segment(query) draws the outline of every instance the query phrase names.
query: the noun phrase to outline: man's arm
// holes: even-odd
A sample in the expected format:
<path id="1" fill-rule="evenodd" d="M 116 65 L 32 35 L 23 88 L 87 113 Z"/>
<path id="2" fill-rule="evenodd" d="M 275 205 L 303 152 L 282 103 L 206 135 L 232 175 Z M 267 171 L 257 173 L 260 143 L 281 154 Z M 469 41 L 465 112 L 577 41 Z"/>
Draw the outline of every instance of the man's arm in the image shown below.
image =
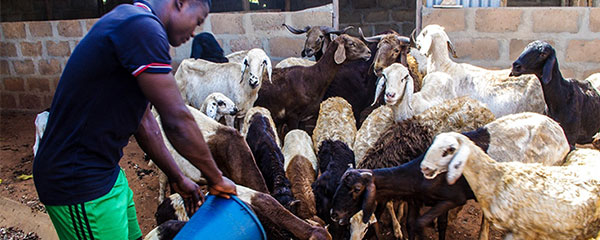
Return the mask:
<path id="1" fill-rule="evenodd" d="M 137 78 L 138 84 L 145 95 L 156 108 L 161 117 L 162 126 L 166 136 L 175 149 L 203 173 L 213 191 L 217 194 L 224 193 L 230 193 L 235 194 L 235 185 L 228 179 L 222 176 L 221 172 L 217 167 L 203 138 L 202 134 L 195 121 L 192 115 L 187 108 L 180 94 L 172 74 L 164 74 L 142 73 Z"/>

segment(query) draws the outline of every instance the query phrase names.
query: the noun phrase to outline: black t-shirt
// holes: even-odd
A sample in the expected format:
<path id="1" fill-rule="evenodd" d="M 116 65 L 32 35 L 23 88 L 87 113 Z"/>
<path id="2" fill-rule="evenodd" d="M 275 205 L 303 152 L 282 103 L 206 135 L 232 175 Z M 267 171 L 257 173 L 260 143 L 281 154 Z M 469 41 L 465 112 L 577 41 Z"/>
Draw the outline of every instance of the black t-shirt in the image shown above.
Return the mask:
<path id="1" fill-rule="evenodd" d="M 119 173 L 119 161 L 131 135 L 136 131 L 148 103 L 147 99 L 139 88 L 136 77 L 143 72 L 168 74 L 171 70 L 168 38 L 163 25 L 146 3 L 142 1 L 131 4 L 120 5 L 100 19 L 75 48 L 66 65 L 55 93 L 50 110 L 47 126 L 34 161 L 33 172 L 35 185 L 41 202 L 47 205 L 72 205 L 92 200 L 107 194 L 113 186 Z"/>

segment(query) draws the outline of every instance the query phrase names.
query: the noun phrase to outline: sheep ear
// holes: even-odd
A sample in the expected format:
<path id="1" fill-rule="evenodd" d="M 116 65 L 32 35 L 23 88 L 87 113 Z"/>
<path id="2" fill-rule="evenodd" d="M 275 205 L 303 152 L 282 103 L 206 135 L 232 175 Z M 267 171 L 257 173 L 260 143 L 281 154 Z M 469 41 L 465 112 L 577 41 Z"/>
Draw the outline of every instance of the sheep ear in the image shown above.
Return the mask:
<path id="1" fill-rule="evenodd" d="M 423 40 L 419 42 L 419 51 L 422 55 L 427 56 L 429 56 L 429 52 L 432 44 L 432 37 L 429 35 L 425 35 L 423 39 L 420 40 Z"/>
<path id="2" fill-rule="evenodd" d="M 346 58 L 345 47 L 343 43 L 339 43 L 338 41 L 338 46 L 336 50 L 334 55 L 334 59 L 336 64 L 342 64 L 345 60 Z"/>
<path id="3" fill-rule="evenodd" d="M 378 99 L 381 94 L 386 83 L 387 78 L 386 78 L 383 74 L 382 77 L 378 78 L 376 86 L 375 98 L 371 106 L 375 105 Z"/>
<path id="4" fill-rule="evenodd" d="M 468 146 L 465 146 L 461 144 L 460 148 L 458 149 L 453 158 L 452 158 L 448 167 L 447 180 L 449 184 L 450 185 L 451 185 L 455 184 L 457 180 L 461 177 L 466 164 L 468 158 L 470 154 L 470 150 Z"/>
<path id="5" fill-rule="evenodd" d="M 363 201 L 362 209 L 363 211 L 363 217 L 362 219 L 363 223 L 367 223 L 369 221 L 370 217 L 374 212 L 376 207 L 376 203 L 375 198 L 376 188 L 373 181 L 371 180 L 367 186 L 364 194 Z"/>
<path id="6" fill-rule="evenodd" d="M 247 64 L 244 64 L 248 61 L 248 57 L 247 56 L 245 57 L 244 58 L 241 63 L 241 76 L 242 74 L 241 78 L 240 83 L 242 83 L 244 78 L 243 77 L 245 70 L 246 72 Z"/>
<path id="7" fill-rule="evenodd" d="M 543 84 L 548 84 L 552 78 L 553 70 L 556 63 L 556 60 L 555 53 L 553 53 L 548 56 L 544 65 L 542 75 L 542 79 L 541 79 Z"/>
<path id="8" fill-rule="evenodd" d="M 406 80 L 407 81 L 405 89 L 404 95 L 407 96 L 407 104 L 410 110 L 412 111 L 412 105 L 411 107 L 414 88 L 414 81 L 412 77 L 410 76 L 410 72 Z"/>
<path id="9" fill-rule="evenodd" d="M 272 64 L 270 60 L 270 59 L 267 58 L 266 61 L 267 65 L 266 68 L 267 66 L 268 79 L 271 84 L 272 82 Z"/>
<path id="10" fill-rule="evenodd" d="M 455 48 L 451 41 L 448 40 L 447 42 L 447 46 L 448 50 L 452 55 L 453 58 L 458 58 L 458 56 L 457 56 Z"/>
<path id="11" fill-rule="evenodd" d="M 215 104 L 208 104 L 207 109 L 206 107 L 206 112 L 205 114 L 212 119 L 216 119 L 217 111 L 217 105 Z"/>

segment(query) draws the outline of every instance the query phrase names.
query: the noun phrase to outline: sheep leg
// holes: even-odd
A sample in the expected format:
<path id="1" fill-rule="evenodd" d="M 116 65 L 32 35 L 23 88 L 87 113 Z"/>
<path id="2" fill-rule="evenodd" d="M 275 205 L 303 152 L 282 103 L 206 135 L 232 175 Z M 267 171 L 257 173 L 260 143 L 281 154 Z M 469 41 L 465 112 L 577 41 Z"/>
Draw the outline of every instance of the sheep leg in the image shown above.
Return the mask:
<path id="1" fill-rule="evenodd" d="M 392 223 L 394 231 L 394 236 L 399 239 L 402 239 L 403 237 L 401 226 L 396 215 L 396 213 L 394 210 L 394 201 L 390 201 L 386 203 L 386 207 L 390 214 L 391 215 Z M 403 201 L 401 201 L 399 208 L 399 210 L 404 208 L 405 202 Z"/>
<path id="2" fill-rule="evenodd" d="M 428 224 L 433 222 L 434 219 L 439 217 L 443 215 L 447 218 L 447 212 L 451 209 L 457 206 L 457 204 L 453 202 L 449 201 L 443 201 L 436 204 L 430 209 L 422 216 L 418 218 L 416 226 L 418 233 L 422 239 L 423 235 L 423 230 Z M 441 232 L 440 232 L 439 235 L 446 234 Z M 448 222 L 446 220 L 442 222 Z"/>
<path id="3" fill-rule="evenodd" d="M 438 239 L 441 240 L 445 240 L 445 235 L 447 227 L 448 221 L 448 211 L 446 211 L 440 215 L 437 219 L 438 227 L 438 232 L 439 236 Z"/>
<path id="4" fill-rule="evenodd" d="M 486 219 L 484 215 L 482 213 L 482 220 L 481 227 L 479 235 L 479 240 L 488 240 L 489 238 L 489 227 L 490 229 L 489 223 Z"/>
<path id="5" fill-rule="evenodd" d="M 163 202 L 166 194 L 166 187 L 168 180 L 166 174 L 165 174 L 161 171 L 159 171 L 159 191 L 158 202 L 159 204 Z"/>
<path id="6" fill-rule="evenodd" d="M 410 240 L 414 240 L 416 236 L 417 231 L 416 230 L 416 221 L 419 216 L 419 211 L 422 204 L 419 202 L 414 200 L 410 200 L 408 204 L 407 222 L 408 234 L 408 239 Z"/>

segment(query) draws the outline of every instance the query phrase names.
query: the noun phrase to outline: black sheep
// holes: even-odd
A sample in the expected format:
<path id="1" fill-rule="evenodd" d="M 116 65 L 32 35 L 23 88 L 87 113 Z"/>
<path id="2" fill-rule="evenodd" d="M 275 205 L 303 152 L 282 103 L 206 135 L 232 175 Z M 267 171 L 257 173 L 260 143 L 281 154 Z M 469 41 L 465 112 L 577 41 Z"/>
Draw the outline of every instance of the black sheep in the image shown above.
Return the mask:
<path id="1" fill-rule="evenodd" d="M 197 34 L 193 39 L 191 55 L 190 57 L 196 59 L 202 59 L 213 62 L 218 63 L 225 63 L 229 60 L 224 56 L 224 52 L 219 44 L 212 34 L 207 32 Z"/>
<path id="2" fill-rule="evenodd" d="M 534 41 L 527 46 L 512 66 L 511 76 L 519 76 L 523 74 L 535 74 L 541 83 L 544 94 L 544 98 L 548 108 L 547 115 L 560 124 L 564 131 L 568 141 L 572 148 L 576 143 L 585 144 L 592 142 L 592 136 L 600 130 L 600 97 L 597 92 L 588 81 L 581 81 L 573 79 L 564 79 L 560 71 L 555 50 L 549 43 L 541 41 Z"/>

